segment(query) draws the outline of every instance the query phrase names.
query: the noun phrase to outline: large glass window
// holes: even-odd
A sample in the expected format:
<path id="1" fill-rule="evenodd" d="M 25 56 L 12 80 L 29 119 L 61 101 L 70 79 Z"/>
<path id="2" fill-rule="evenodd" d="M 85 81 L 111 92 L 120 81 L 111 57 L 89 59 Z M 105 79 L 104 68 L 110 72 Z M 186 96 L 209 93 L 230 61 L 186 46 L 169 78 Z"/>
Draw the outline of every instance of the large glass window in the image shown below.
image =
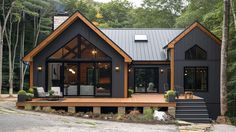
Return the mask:
<path id="1" fill-rule="evenodd" d="M 70 59 L 105 59 L 111 59 L 108 56 L 96 47 L 84 38 L 81 36 L 77 36 L 70 41 L 64 46 L 50 56 L 49 59 L 65 59 L 63 60 Z"/>
<path id="2" fill-rule="evenodd" d="M 184 70 L 184 87 L 185 91 L 207 91 L 208 89 L 208 68 L 206 67 L 185 67 Z"/>
<path id="3" fill-rule="evenodd" d="M 188 60 L 203 60 L 207 59 L 207 55 L 206 51 L 205 51 L 201 48 L 198 46 L 196 45 L 194 46 L 185 52 L 185 59 Z"/>
<path id="4" fill-rule="evenodd" d="M 82 96 L 111 96 L 111 91 L 112 79 L 111 58 L 84 38 L 79 35 L 74 38 L 54 53 L 48 58 L 48 74 L 47 79 L 48 85 L 48 89 L 53 86 L 60 86 L 62 91 L 64 95 L 73 96 L 81 95 Z"/>
<path id="5" fill-rule="evenodd" d="M 135 68 L 135 74 L 134 72 L 135 78 L 134 76 L 135 80 L 135 92 L 157 92 L 158 90 L 158 76 L 159 76 L 158 72 L 158 68 Z"/>

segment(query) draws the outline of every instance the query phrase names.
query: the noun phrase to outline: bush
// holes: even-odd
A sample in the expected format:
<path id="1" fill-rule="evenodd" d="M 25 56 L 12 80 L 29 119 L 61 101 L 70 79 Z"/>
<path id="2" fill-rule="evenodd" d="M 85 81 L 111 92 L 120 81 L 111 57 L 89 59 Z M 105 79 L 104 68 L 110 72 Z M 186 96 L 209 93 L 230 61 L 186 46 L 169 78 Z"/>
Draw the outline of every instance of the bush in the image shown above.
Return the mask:
<path id="1" fill-rule="evenodd" d="M 34 89 L 33 88 L 29 88 L 28 93 L 34 94 Z"/>
<path id="2" fill-rule="evenodd" d="M 132 97 L 130 96 L 135 92 L 131 89 L 128 89 L 128 97 Z"/>
<path id="3" fill-rule="evenodd" d="M 34 94 L 30 93 L 26 93 L 27 99 L 28 100 L 32 100 L 32 99 L 34 96 Z"/>
<path id="4" fill-rule="evenodd" d="M 27 94 L 25 90 L 20 90 L 18 93 L 18 95 L 26 95 Z"/>
<path id="5" fill-rule="evenodd" d="M 51 96 L 55 93 L 53 90 L 50 90 L 49 93 L 50 97 Z"/>

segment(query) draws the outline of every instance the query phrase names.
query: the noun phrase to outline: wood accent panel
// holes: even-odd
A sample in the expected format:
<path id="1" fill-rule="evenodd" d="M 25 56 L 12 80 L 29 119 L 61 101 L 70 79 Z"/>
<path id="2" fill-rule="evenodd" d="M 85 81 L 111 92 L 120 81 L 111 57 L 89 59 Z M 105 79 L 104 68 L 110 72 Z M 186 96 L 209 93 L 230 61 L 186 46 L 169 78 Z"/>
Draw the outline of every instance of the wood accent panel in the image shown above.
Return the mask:
<path id="1" fill-rule="evenodd" d="M 33 62 L 31 60 L 30 65 L 30 74 L 29 72 L 30 76 L 29 83 L 30 84 L 30 88 L 34 87 L 33 86 L 33 68 L 34 70 L 33 66 Z"/>
<path id="2" fill-rule="evenodd" d="M 131 63 L 136 64 L 140 64 L 149 65 L 153 64 L 154 65 L 158 64 L 165 65 L 169 65 L 170 63 L 170 61 L 134 61 Z"/>
<path id="3" fill-rule="evenodd" d="M 28 54 L 24 57 L 23 56 L 23 61 L 32 61 L 32 58 L 37 54 L 51 42 L 57 37 L 67 28 L 76 20 L 79 19 L 81 20 L 88 26 L 98 35 L 113 48 L 123 57 L 124 57 L 125 62 L 131 62 L 132 60 L 130 56 L 129 56 L 119 47 L 112 41 L 103 33 L 95 26 L 90 22 L 81 14 L 78 12 L 76 12 L 70 17 L 60 26 L 54 31 L 45 39 L 36 47 Z"/>
<path id="4" fill-rule="evenodd" d="M 124 63 L 124 97 L 127 98 L 128 96 L 128 63 Z"/>
<path id="5" fill-rule="evenodd" d="M 175 77 L 174 72 L 174 48 L 172 48 L 170 49 L 171 55 L 171 60 L 170 64 L 171 76 L 171 81 L 170 79 L 171 83 L 171 90 L 174 90 L 175 82 L 175 80 L 174 75 Z"/>
<path id="6" fill-rule="evenodd" d="M 168 44 L 168 48 L 174 48 L 174 45 L 178 42 L 190 32 L 194 29 L 198 27 L 198 28 L 212 38 L 217 44 L 221 45 L 221 40 L 218 38 L 208 30 L 202 25 L 198 22 L 194 22 L 193 24 L 186 29 L 179 35 L 173 40 Z"/>

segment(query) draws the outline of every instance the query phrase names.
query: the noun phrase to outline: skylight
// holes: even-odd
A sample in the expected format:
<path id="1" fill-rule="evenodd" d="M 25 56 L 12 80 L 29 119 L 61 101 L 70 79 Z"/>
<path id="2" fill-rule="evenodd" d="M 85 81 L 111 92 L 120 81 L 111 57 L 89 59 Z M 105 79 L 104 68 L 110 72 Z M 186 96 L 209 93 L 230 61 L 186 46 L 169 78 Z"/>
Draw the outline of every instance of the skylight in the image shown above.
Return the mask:
<path id="1" fill-rule="evenodd" d="M 147 36 L 148 35 L 135 35 L 135 42 L 147 42 L 148 41 Z"/>

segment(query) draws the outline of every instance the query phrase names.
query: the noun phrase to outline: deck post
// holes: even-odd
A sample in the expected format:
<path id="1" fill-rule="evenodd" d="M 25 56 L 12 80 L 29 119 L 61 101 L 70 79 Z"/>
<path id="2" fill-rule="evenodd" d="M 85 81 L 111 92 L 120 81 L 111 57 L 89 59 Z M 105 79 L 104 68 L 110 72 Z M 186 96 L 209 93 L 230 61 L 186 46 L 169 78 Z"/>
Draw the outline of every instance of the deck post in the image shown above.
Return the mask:
<path id="1" fill-rule="evenodd" d="M 101 114 L 101 107 L 93 107 L 93 113 L 96 114 Z"/>
<path id="2" fill-rule="evenodd" d="M 171 57 L 170 55 L 171 59 L 170 62 L 171 60 L 170 65 L 171 69 L 170 67 L 171 73 L 171 85 L 170 89 L 173 90 L 175 90 L 174 85 L 175 78 L 174 77 L 174 48 L 172 48 L 170 49 Z"/>
<path id="3" fill-rule="evenodd" d="M 118 107 L 118 114 L 125 114 L 125 107 Z"/>
<path id="4" fill-rule="evenodd" d="M 175 118 L 176 110 L 176 108 L 174 107 L 168 107 L 168 113 Z"/>
<path id="5" fill-rule="evenodd" d="M 76 108 L 74 107 L 68 107 L 68 112 L 71 113 L 76 113 Z"/>

